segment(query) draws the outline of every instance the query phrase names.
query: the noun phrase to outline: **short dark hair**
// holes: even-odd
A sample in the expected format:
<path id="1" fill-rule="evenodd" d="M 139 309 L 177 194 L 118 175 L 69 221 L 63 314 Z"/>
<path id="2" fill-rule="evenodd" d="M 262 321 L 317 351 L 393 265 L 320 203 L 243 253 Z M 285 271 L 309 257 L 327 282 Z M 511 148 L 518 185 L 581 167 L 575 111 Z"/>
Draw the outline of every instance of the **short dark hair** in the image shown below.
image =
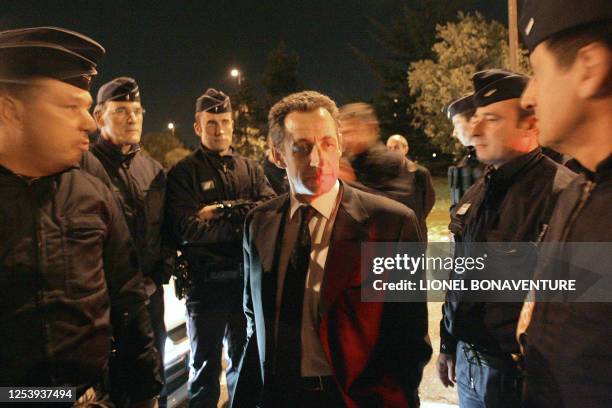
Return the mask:
<path id="1" fill-rule="evenodd" d="M 608 48 L 612 49 L 612 23 L 609 21 L 601 21 L 601 22 L 585 24 L 562 31 L 552 36 L 545 42 L 548 48 L 555 56 L 560 68 L 567 69 L 573 64 L 580 49 L 594 42 L 600 42 L 605 44 Z"/>
<path id="2" fill-rule="evenodd" d="M 458 115 L 463 116 L 465 119 L 469 121 L 474 115 L 476 111 L 476 108 L 471 108 L 459 113 L 458 114 Z"/>
<path id="3" fill-rule="evenodd" d="M 0 82 L 0 93 L 5 93 L 13 96 L 20 99 L 26 98 L 27 94 L 35 87 L 31 84 L 12 83 L 4 82 Z"/>
<path id="4" fill-rule="evenodd" d="M 315 91 L 303 91 L 297 93 L 291 94 L 285 97 L 278 102 L 271 108 L 268 116 L 269 128 L 269 137 L 273 146 L 279 149 L 282 147 L 286 137 L 286 130 L 284 124 L 285 119 L 289 113 L 296 111 L 301 112 L 310 112 L 322 107 L 327 110 L 335 121 L 337 121 L 338 113 L 338 109 L 336 103 L 327 96 Z"/>

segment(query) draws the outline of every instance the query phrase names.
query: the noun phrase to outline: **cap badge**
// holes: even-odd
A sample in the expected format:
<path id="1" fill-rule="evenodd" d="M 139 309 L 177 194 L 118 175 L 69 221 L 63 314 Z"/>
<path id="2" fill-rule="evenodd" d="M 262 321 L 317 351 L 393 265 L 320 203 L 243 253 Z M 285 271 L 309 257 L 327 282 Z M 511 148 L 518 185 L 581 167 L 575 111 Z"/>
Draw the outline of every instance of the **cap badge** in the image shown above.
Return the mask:
<path id="1" fill-rule="evenodd" d="M 486 97 L 484 98 L 489 97 L 494 94 L 497 90 L 498 89 L 493 89 L 487 92 L 482 96 Z"/>
<path id="2" fill-rule="evenodd" d="M 525 35 L 529 36 L 532 29 L 534 25 L 535 21 L 533 17 L 528 21 L 528 23 L 524 31 L 525 33 Z"/>

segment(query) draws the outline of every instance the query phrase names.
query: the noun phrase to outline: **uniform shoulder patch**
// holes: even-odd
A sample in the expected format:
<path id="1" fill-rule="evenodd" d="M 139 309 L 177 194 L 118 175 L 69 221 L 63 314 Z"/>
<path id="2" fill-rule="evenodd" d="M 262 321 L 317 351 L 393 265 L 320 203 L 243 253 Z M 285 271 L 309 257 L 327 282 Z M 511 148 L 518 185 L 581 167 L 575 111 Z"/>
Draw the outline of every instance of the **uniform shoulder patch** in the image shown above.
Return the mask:
<path id="1" fill-rule="evenodd" d="M 204 191 L 206 191 L 211 190 L 215 188 L 215 185 L 214 180 L 207 180 L 200 183 L 203 190 Z"/>

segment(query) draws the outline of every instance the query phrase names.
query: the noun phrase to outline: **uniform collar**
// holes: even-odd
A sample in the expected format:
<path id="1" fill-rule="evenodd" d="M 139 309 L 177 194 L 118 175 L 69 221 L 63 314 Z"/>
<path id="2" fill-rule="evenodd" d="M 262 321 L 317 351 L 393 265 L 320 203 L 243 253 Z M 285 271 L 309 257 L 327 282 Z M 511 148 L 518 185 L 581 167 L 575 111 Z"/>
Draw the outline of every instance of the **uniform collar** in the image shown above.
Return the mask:
<path id="1" fill-rule="evenodd" d="M 121 150 L 120 146 L 117 146 L 100 136 L 94 145 L 106 156 L 112 161 L 117 164 L 121 164 L 125 163 L 129 164 L 135 156 L 141 149 L 140 144 L 132 145 L 130 149 L 126 155 Z"/>
<path id="2" fill-rule="evenodd" d="M 605 179 L 612 178 L 612 154 L 597 165 L 595 172 L 592 172 L 585 168 L 584 169 L 584 173 L 587 178 L 593 181 L 598 182 Z"/>
<path id="3" fill-rule="evenodd" d="M 207 148 L 202 144 L 200 144 L 200 149 L 204 155 L 211 157 L 218 158 L 229 157 L 233 157 L 237 155 L 239 155 L 231 145 L 229 149 L 229 153 L 230 154 L 221 156 L 218 152 L 215 152 Z"/>
<path id="4" fill-rule="evenodd" d="M 492 166 L 488 166 L 485 172 L 485 181 L 488 186 L 489 183 L 498 184 L 500 183 L 505 184 L 509 184 L 514 178 L 518 174 L 531 163 L 542 155 L 541 148 L 538 147 L 530 152 L 519 156 L 504 164 L 497 169 Z"/>

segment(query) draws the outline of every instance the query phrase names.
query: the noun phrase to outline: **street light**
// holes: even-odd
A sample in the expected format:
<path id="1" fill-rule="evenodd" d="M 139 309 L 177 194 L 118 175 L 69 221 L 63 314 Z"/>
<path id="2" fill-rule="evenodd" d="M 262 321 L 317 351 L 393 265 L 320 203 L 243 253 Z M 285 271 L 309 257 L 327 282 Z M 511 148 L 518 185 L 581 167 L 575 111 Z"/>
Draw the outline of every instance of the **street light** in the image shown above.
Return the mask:
<path id="1" fill-rule="evenodd" d="M 237 78 L 237 82 L 240 87 L 242 81 L 242 77 L 241 73 L 238 69 L 234 68 L 232 70 L 231 68 L 230 74 L 233 78 Z"/>
<path id="2" fill-rule="evenodd" d="M 175 126 L 173 122 L 169 122 L 167 125 L 168 131 L 169 129 L 171 133 L 174 137 L 175 131 Z"/>

